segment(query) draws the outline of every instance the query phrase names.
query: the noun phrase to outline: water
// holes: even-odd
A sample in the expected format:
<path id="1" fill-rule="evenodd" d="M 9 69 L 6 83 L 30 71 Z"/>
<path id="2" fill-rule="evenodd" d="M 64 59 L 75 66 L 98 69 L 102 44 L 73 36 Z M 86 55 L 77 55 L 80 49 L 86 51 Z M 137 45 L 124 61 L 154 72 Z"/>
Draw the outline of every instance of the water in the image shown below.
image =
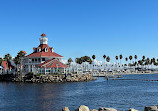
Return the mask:
<path id="1" fill-rule="evenodd" d="M 105 78 L 98 78 L 98 80 L 87 82 L 62 83 L 52 83 L 40 84 L 22 83 L 0 82 L 0 111 L 61 111 L 61 110 L 64 106 L 68 106 L 72 111 L 82 104 L 86 105 L 91 109 L 95 108 L 97 109 L 100 107 L 112 107 L 121 110 L 131 108 L 131 107 L 137 109 L 141 111 L 143 111 L 144 107 L 148 105 L 158 105 L 158 82 L 156 81 L 147 81 L 125 80 L 112 80 L 106 81 Z M 151 74 L 153 75 L 128 75 L 124 76 L 124 79 L 158 79 L 158 75 Z"/>

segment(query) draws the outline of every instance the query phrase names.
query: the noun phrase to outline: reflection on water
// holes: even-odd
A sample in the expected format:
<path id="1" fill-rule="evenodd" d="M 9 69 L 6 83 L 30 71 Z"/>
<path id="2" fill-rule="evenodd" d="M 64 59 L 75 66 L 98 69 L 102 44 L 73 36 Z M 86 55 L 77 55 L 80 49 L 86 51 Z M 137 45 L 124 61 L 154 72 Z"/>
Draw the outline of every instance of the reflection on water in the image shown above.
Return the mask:
<path id="1" fill-rule="evenodd" d="M 88 82 L 61 83 L 36 84 L 26 83 L 11 83 L 1 82 L 0 85 L 0 111 L 29 111 L 27 110 L 36 111 L 61 111 L 62 107 L 67 106 L 72 110 L 83 104 L 88 106 L 91 108 L 89 109 L 95 108 L 104 107 L 113 107 L 117 109 L 127 109 L 131 107 L 135 108 L 139 110 L 143 110 L 144 106 L 149 105 L 157 105 L 158 95 L 158 82 L 147 81 L 125 80 L 112 80 L 106 81 L 105 78 L 98 78 L 97 80 Z M 127 75 L 123 77 L 126 79 L 158 79 L 158 75 L 131 75 L 129 76 Z"/>

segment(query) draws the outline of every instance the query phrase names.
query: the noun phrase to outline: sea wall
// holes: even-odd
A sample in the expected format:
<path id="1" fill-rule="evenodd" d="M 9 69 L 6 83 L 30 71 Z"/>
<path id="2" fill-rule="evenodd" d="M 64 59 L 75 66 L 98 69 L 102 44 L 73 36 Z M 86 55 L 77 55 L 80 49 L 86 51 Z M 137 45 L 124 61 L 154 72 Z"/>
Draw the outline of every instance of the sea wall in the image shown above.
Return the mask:
<path id="1" fill-rule="evenodd" d="M 94 77 L 92 75 L 88 74 L 76 74 L 66 75 L 60 74 L 58 75 L 48 75 L 32 76 L 33 77 L 26 76 L 22 77 L 18 76 L 20 77 L 16 77 L 11 81 L 18 82 L 24 82 L 39 83 L 48 83 L 63 82 L 76 82 L 89 81 L 94 80 Z"/>
<path id="2" fill-rule="evenodd" d="M 98 109 L 94 109 L 90 110 L 87 106 L 83 105 L 79 106 L 76 110 L 73 111 L 139 111 L 137 110 L 133 108 L 132 108 L 125 110 L 119 110 L 112 108 L 101 107 Z M 158 110 L 157 106 L 146 106 L 144 109 L 144 111 L 158 111 Z M 65 107 L 61 110 L 64 111 L 70 111 L 68 107 Z"/>

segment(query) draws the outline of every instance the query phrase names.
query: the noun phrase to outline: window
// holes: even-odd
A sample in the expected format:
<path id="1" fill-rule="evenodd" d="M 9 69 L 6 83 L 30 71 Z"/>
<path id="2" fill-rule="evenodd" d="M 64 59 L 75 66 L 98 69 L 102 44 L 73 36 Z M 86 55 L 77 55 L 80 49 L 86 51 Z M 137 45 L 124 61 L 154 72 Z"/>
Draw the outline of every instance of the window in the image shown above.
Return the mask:
<path id="1" fill-rule="evenodd" d="M 35 62 L 37 62 L 37 58 L 35 58 Z"/>
<path id="2" fill-rule="evenodd" d="M 42 58 L 42 61 L 45 61 L 45 58 Z"/>
<path id="3" fill-rule="evenodd" d="M 36 49 L 32 49 L 34 50 L 35 53 L 36 51 Z"/>
<path id="4" fill-rule="evenodd" d="M 34 59 L 32 59 L 32 62 L 34 62 Z"/>
<path id="5" fill-rule="evenodd" d="M 48 52 L 48 48 L 45 48 L 45 52 Z"/>
<path id="6" fill-rule="evenodd" d="M 40 58 L 38 58 L 38 62 L 40 62 Z"/>
<path id="7" fill-rule="evenodd" d="M 40 52 L 42 50 L 39 48 L 38 47 L 37 52 Z"/>

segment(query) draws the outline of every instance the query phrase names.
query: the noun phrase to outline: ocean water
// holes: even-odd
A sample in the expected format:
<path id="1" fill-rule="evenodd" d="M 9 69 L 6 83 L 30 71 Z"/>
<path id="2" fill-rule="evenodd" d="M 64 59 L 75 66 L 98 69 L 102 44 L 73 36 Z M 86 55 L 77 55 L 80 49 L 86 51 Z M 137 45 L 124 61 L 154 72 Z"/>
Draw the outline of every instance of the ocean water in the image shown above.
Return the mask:
<path id="1" fill-rule="evenodd" d="M 1 82 L 0 83 L 0 111 L 61 111 L 64 106 L 67 106 L 72 111 L 81 105 L 86 105 L 91 109 L 95 108 L 96 110 L 100 107 L 111 107 L 115 108 L 119 110 L 126 110 L 130 108 L 134 108 L 138 110 L 143 111 L 144 107 L 148 105 L 158 105 L 158 81 L 152 81 L 130 80 L 111 80 L 107 81 L 105 78 L 101 77 L 96 80 L 88 82 L 83 82 L 61 83 L 47 83 L 41 84 L 23 83 Z M 127 75 L 123 76 L 123 79 L 158 79 L 158 74 L 153 74 L 149 75 Z"/>

